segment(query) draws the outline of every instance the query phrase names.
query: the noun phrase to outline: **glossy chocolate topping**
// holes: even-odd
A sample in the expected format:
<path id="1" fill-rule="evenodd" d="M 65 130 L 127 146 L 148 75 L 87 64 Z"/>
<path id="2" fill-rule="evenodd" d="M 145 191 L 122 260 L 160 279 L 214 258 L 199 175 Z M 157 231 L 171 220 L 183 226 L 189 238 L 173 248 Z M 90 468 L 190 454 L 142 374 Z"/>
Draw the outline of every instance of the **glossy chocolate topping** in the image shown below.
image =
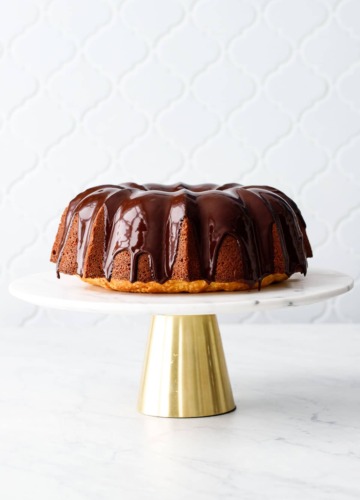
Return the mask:
<path id="1" fill-rule="evenodd" d="M 60 245 L 57 263 L 57 272 L 74 217 L 78 214 L 77 273 L 82 277 L 84 263 L 93 224 L 100 209 L 104 208 L 105 223 L 104 258 L 103 266 L 105 277 L 110 281 L 115 256 L 123 250 L 128 250 L 131 257 L 130 281 L 135 282 L 137 274 L 137 261 L 140 254 L 147 253 L 150 257 L 154 280 L 162 283 L 170 279 L 177 252 L 181 223 L 186 216 L 190 219 L 200 259 L 201 279 L 214 282 L 217 255 L 222 241 L 227 234 L 235 237 L 241 249 L 244 269 L 244 281 L 254 284 L 274 271 L 274 264 L 272 227 L 275 222 L 279 234 L 285 262 L 285 273 L 290 275 L 298 271 L 306 274 L 308 257 L 312 255 L 305 231 L 305 223 L 296 204 L 279 190 L 266 186 L 242 186 L 236 183 L 217 186 L 213 184 L 189 185 L 183 183 L 171 185 L 125 183 L 120 185 L 104 185 L 91 188 L 81 193 L 70 202 L 66 215 L 65 228 Z"/>

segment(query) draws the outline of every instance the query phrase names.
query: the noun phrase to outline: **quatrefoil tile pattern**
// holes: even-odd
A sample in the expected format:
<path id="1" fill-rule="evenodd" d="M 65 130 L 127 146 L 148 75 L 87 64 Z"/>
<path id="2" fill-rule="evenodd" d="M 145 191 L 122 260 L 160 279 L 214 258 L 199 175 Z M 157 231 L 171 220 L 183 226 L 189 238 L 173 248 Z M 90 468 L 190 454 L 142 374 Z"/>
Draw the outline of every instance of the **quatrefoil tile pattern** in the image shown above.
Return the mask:
<path id="1" fill-rule="evenodd" d="M 11 298 L 6 287 L 13 278 L 31 272 L 54 269 L 48 262 L 50 248 L 63 207 L 80 190 L 98 183 L 131 180 L 139 182 L 232 182 L 275 185 L 293 197 L 304 212 L 315 255 L 311 265 L 338 269 L 350 273 L 360 283 L 360 3 L 355 0 L 131 0 L 14 0 L 0 3 L 0 161 L 2 176 L 0 187 L 1 235 L 0 258 L 0 324 L 22 325 L 61 324 L 113 324 L 113 318 L 41 310 Z M 252 314 L 228 320 L 251 322 L 280 322 L 360 321 L 359 286 L 353 292 L 335 300 L 294 310 Z M 128 326 L 134 320 L 122 319 Z"/>

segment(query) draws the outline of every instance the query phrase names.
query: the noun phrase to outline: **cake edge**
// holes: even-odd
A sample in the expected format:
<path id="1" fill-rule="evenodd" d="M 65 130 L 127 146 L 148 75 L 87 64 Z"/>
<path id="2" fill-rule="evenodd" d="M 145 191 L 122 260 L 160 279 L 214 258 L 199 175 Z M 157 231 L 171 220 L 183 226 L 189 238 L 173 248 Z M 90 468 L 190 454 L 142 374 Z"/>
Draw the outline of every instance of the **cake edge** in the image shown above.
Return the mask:
<path id="1" fill-rule="evenodd" d="M 112 279 L 109 281 L 105 278 L 86 278 L 75 275 L 83 281 L 89 284 L 98 286 L 104 288 L 122 292 L 143 293 L 153 293 L 157 294 L 166 293 L 197 293 L 227 291 L 243 291 L 257 289 L 259 288 L 259 282 L 251 285 L 243 281 L 221 282 L 211 282 L 209 283 L 204 280 L 195 280 L 191 281 L 179 280 L 168 280 L 162 284 L 155 281 L 144 282 L 140 281 L 131 282 L 128 280 L 122 280 Z M 261 289 L 268 286 L 273 283 L 285 281 L 290 277 L 286 274 L 282 273 L 276 273 L 265 276 L 261 281 L 260 285 Z"/>

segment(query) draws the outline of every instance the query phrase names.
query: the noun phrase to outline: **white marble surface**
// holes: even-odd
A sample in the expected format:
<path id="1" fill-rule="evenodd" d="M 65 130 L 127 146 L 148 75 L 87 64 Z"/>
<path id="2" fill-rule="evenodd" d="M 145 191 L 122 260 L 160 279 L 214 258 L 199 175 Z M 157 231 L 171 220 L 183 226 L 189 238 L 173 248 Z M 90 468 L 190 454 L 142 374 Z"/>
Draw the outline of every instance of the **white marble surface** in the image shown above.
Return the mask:
<path id="1" fill-rule="evenodd" d="M 293 275 L 286 281 L 256 290 L 226 293 L 172 294 L 141 294 L 116 292 L 84 283 L 75 276 L 61 275 L 61 279 L 57 281 L 55 272 L 46 272 L 28 275 L 19 278 L 10 284 L 9 291 L 16 297 L 28 302 L 45 307 L 74 311 L 96 312 L 118 314 L 180 314 L 184 315 L 203 314 L 238 313 L 243 311 L 264 310 L 315 303 L 331 297 L 345 293 L 351 290 L 354 282 L 350 276 L 336 271 L 315 268 L 309 270 L 306 276 L 299 273 Z"/>
<path id="2" fill-rule="evenodd" d="M 0 497 L 7 500 L 96 500 L 189 499 L 330 500 L 359 499 L 360 493 L 360 325 L 321 325 L 242 325 L 222 327 L 223 340 L 237 408 L 236 412 L 219 417 L 177 420 L 141 416 L 135 409 L 146 331 L 107 331 L 100 329 L 72 330 L 28 328 L 24 329 L 3 329 L 0 333 Z"/>

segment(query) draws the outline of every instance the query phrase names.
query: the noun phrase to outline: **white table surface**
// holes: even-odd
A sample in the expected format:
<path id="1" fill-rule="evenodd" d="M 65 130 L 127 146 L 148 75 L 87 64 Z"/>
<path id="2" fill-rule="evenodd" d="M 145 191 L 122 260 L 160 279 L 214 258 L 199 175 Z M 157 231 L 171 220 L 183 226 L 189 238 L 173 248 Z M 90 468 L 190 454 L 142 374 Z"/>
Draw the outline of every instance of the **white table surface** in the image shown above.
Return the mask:
<path id="1" fill-rule="evenodd" d="M 0 335 L 0 498 L 6 500 L 57 500 L 230 499 L 309 500 L 360 499 L 360 325 L 319 325 L 267 325 L 221 326 L 237 411 L 223 416 L 197 419 L 165 419 L 140 415 L 135 408 L 146 335 L 145 331 L 118 332 L 101 329 L 72 330 L 28 328 L 1 330 Z"/>

